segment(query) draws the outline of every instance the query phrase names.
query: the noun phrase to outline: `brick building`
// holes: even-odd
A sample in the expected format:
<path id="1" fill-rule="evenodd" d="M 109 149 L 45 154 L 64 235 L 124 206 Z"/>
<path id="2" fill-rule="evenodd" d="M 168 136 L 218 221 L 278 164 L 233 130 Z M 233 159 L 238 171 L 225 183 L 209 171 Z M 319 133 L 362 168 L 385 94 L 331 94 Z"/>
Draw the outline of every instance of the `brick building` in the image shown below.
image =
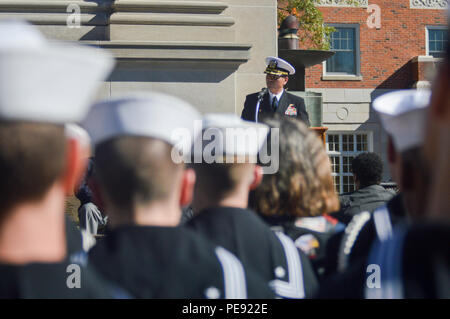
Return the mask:
<path id="1" fill-rule="evenodd" d="M 394 89 L 421 88 L 429 87 L 429 79 L 445 45 L 446 13 L 447 0 L 358 0 L 359 5 L 347 6 L 345 0 L 320 0 L 319 8 L 323 15 L 326 23 L 337 28 L 331 37 L 331 49 L 337 52 L 334 56 L 322 64 L 306 69 L 306 90 L 323 93 L 323 125 L 329 128 L 327 135 L 327 149 L 332 161 L 336 184 L 339 192 L 345 192 L 353 190 L 353 183 L 350 170 L 351 159 L 360 152 L 373 151 L 381 155 L 386 164 L 386 136 L 381 127 L 377 117 L 371 110 L 371 103 L 375 97 Z M 390 181 L 389 170 L 385 169 L 384 182 Z"/>

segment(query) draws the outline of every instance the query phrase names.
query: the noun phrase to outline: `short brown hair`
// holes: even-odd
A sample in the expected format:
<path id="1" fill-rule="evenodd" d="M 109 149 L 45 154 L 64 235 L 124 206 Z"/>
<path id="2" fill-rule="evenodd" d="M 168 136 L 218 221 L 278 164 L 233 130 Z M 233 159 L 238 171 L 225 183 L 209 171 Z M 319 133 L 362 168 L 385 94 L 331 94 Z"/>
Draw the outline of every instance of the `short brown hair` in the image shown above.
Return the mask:
<path id="1" fill-rule="evenodd" d="M 113 205 L 122 211 L 127 211 L 131 214 L 136 205 L 149 203 L 153 201 L 167 199 L 172 192 L 175 186 L 176 177 L 183 164 L 177 164 L 172 161 L 171 155 L 172 147 L 165 142 L 153 138 L 129 136 L 125 136 L 111 139 L 98 145 L 95 154 L 95 158 L 96 176 L 109 204 Z"/>
<path id="2" fill-rule="evenodd" d="M 42 198 L 56 180 L 63 175 L 65 167 L 66 139 L 63 126 L 48 124 L 21 122 L 14 122 L 0 121 L 0 170 L 1 174 L 0 183 L 0 193 L 2 199 L 0 209 L 2 214 L 13 208 L 17 203 L 32 201 L 36 201 Z"/>
<path id="3" fill-rule="evenodd" d="M 196 190 L 202 191 L 202 195 L 215 202 L 217 202 L 227 197 L 231 193 L 232 193 L 242 180 L 242 178 L 251 166 L 253 164 L 245 163 L 201 163 L 189 164 L 196 172 Z"/>
<path id="4" fill-rule="evenodd" d="M 275 115 L 274 117 L 265 118 L 264 122 L 273 128 L 279 128 L 279 169 L 277 173 L 269 175 L 264 175 L 262 183 L 254 192 L 255 209 L 260 213 L 268 216 L 293 216 L 300 217 L 315 216 L 339 210 L 339 202 L 334 187 L 329 159 L 323 145 L 315 132 L 310 131 L 304 124 L 297 120 Z"/>

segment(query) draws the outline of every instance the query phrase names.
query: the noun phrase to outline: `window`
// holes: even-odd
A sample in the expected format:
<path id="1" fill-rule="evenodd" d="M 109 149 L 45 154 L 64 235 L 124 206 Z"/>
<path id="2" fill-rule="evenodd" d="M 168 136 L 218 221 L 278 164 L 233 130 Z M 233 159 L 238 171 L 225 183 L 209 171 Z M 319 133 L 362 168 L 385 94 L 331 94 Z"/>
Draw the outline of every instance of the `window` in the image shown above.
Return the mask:
<path id="1" fill-rule="evenodd" d="M 345 193 L 355 191 L 355 186 L 351 169 L 351 162 L 358 154 L 371 151 L 370 133 L 364 133 L 360 132 L 356 133 L 341 133 L 329 132 L 326 137 L 327 147 L 327 153 L 329 154 L 335 187 L 337 193 Z"/>
<path id="2" fill-rule="evenodd" d="M 337 30 L 330 35 L 330 49 L 336 52 L 333 56 L 326 61 L 324 69 L 326 75 L 352 75 L 357 76 L 360 74 L 359 59 L 359 25 L 342 25 L 329 25 L 334 27 Z"/>
<path id="3" fill-rule="evenodd" d="M 436 58 L 443 58 L 444 56 L 447 43 L 448 39 L 448 34 L 446 28 L 444 27 L 428 26 L 426 30 L 427 30 L 427 54 Z"/>

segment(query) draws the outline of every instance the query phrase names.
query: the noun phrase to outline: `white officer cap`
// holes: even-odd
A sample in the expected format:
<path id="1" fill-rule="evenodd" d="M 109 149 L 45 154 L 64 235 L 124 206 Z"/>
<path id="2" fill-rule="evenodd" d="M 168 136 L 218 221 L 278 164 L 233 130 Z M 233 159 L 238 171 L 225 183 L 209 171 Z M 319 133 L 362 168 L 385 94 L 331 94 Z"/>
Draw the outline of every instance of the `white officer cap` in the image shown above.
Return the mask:
<path id="1" fill-rule="evenodd" d="M 59 124 L 67 122 L 77 122 L 83 119 L 89 108 L 90 100 L 95 93 L 101 81 L 105 80 L 114 65 L 114 60 L 110 54 L 103 50 L 78 45 L 57 43 L 46 40 L 37 28 L 25 22 L 19 21 L 6 20 L 0 22 L 0 118 L 6 120 L 20 120 Z"/>
<path id="2" fill-rule="evenodd" d="M 426 90 L 401 90 L 385 94 L 377 98 L 373 102 L 373 107 L 379 115 L 383 126 L 389 135 L 391 135 L 397 152 L 401 152 L 414 147 L 422 145 L 424 137 L 425 121 L 425 117 L 426 109 L 430 102 L 431 91 Z"/>
<path id="3" fill-rule="evenodd" d="M 201 148 L 194 145 L 195 162 L 197 162 L 199 151 L 203 151 L 203 157 L 208 156 L 212 158 L 218 158 L 226 156 L 247 157 L 255 158 L 265 142 L 270 128 L 265 124 L 250 122 L 243 120 L 235 114 L 215 113 L 217 114 L 206 114 L 203 118 L 202 126 L 203 130 Z M 207 158 L 203 158 L 206 162 L 210 162 Z M 215 154 L 208 154 L 211 152 Z"/>
<path id="4" fill-rule="evenodd" d="M 281 76 L 295 75 L 295 69 L 291 64 L 284 60 L 280 58 L 270 56 L 266 58 L 266 63 L 267 67 L 264 73 L 272 75 Z"/>
<path id="5" fill-rule="evenodd" d="M 110 139 L 122 136 L 132 136 L 149 137 L 162 140 L 175 147 L 185 155 L 189 155 L 193 141 L 197 138 L 201 131 L 201 115 L 195 108 L 186 102 L 178 98 L 160 93 L 136 93 L 101 101 L 93 106 L 87 116 L 83 124 L 91 136 L 93 143 L 97 145 Z"/>

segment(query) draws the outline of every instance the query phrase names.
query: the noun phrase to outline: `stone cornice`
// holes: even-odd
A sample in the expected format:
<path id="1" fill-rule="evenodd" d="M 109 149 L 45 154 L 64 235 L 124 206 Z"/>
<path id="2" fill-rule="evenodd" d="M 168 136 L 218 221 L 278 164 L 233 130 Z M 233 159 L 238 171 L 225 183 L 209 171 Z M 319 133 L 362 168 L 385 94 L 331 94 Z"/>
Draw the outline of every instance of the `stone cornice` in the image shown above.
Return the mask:
<path id="1" fill-rule="evenodd" d="M 138 0 L 106 0 L 102 2 L 94 2 L 75 0 L 46 0 L 42 1 L 30 0 L 0 0 L 0 12 L 18 12 L 41 13 L 51 13 L 56 12 L 61 13 L 65 12 L 70 5 L 76 5 L 81 9 L 81 13 L 106 12 L 124 12 L 157 13 L 181 13 L 204 14 L 220 14 L 229 6 L 223 2 L 217 1 L 160 1 Z"/>
<path id="2" fill-rule="evenodd" d="M 80 7 L 80 11 L 84 13 L 107 12 L 111 10 L 111 3 L 109 2 L 98 3 L 94 2 L 89 2 L 73 0 L 47 1 L 14 0 L 13 0 L 0 0 L 0 12 L 27 12 L 36 14 L 41 13 L 51 13 L 55 12 L 62 13 L 67 12 L 67 8 L 71 5 L 76 5 Z"/>
<path id="3" fill-rule="evenodd" d="M 140 61 L 144 62 L 157 61 L 184 61 L 203 62 L 230 63 L 238 65 L 247 62 L 250 58 L 250 50 L 253 45 L 247 44 L 215 43 L 187 42 L 170 42 L 156 41 L 152 42 L 132 41 L 82 41 L 82 43 L 106 49 L 114 54 L 118 61 Z"/>
<path id="4" fill-rule="evenodd" d="M 225 3 L 216 1 L 203 2 L 199 1 L 159 1 L 125 0 L 116 0 L 113 5 L 114 12 L 142 12 L 165 13 L 199 13 L 220 14 L 228 7 Z"/>
<path id="5" fill-rule="evenodd" d="M 122 24 L 145 25 L 178 25 L 201 26 L 220 26 L 227 27 L 231 26 L 235 23 L 233 18 L 224 16 L 212 15 L 205 14 L 201 15 L 188 14 L 178 15 L 154 13 L 134 13 L 122 12 L 120 13 L 113 13 L 110 18 L 110 24 Z"/>
<path id="6" fill-rule="evenodd" d="M 22 12 L 17 13 L 15 12 L 0 12 L 0 18 L 14 18 L 24 20 L 37 25 L 67 25 L 67 19 L 70 13 L 44 13 L 38 14 L 34 13 Z M 80 24 L 83 26 L 107 26 L 109 23 L 109 15 L 106 13 L 84 13 L 80 15 Z"/>

